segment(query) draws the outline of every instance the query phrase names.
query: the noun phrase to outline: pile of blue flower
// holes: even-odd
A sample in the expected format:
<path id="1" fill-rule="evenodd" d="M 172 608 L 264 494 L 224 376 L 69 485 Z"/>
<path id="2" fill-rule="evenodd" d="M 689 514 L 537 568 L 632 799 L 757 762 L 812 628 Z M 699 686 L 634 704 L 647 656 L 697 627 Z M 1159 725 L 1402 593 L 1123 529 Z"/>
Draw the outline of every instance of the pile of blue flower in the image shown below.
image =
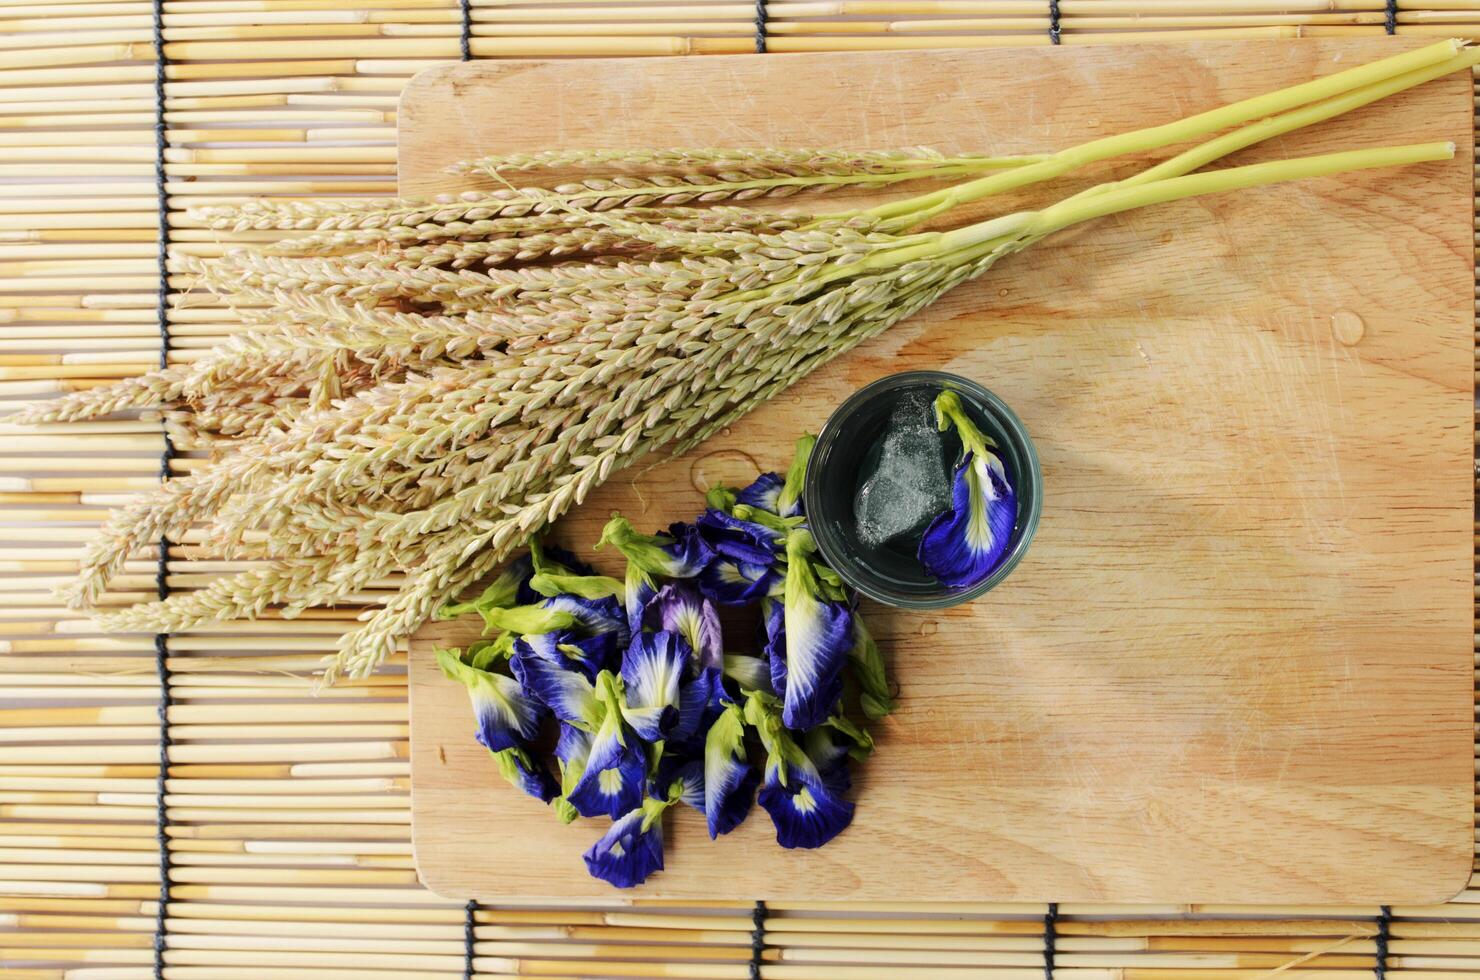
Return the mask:
<path id="1" fill-rule="evenodd" d="M 613 822 L 583 857 L 591 874 L 618 887 L 632 887 L 663 867 L 662 814 L 679 802 L 703 812 L 712 839 L 737 828 L 758 802 L 774 823 L 778 844 L 788 848 L 819 848 L 851 823 L 849 762 L 867 757 L 873 740 L 856 719 L 877 719 L 893 709 L 882 658 L 856 610 L 856 599 L 818 555 L 800 503 L 810 437 L 802 440 L 788 474 L 765 473 L 744 489 L 713 488 L 698 519 L 648 536 L 617 515 L 607 524 L 598 546 L 612 546 L 627 559 L 624 579 L 601 576 L 571 554 L 536 542 L 475 600 L 443 607 L 442 619 L 475 612 L 485 620 L 484 638 L 466 648 L 437 651 L 443 673 L 467 687 L 477 722 L 477 736 L 508 781 L 551 807 L 562 821 L 603 817 Z M 720 607 L 752 608 L 756 637 L 746 653 L 727 653 Z M 551 760 L 536 749 L 554 738 Z"/>

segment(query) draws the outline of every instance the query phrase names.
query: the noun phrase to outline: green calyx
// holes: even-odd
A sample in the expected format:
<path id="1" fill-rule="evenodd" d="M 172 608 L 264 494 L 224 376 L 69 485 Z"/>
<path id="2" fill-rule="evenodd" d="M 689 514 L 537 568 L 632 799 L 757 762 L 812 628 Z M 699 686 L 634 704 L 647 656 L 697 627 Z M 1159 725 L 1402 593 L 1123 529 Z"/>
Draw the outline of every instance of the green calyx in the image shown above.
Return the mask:
<path id="1" fill-rule="evenodd" d="M 996 442 L 981 431 L 967 414 L 959 396 L 955 391 L 947 389 L 937 396 L 934 405 L 938 429 L 943 432 L 954 428 L 967 451 L 978 456 L 983 456 L 996 447 Z"/>
<path id="2" fill-rule="evenodd" d="M 532 590 L 541 595 L 549 597 L 565 594 L 573 594 L 585 599 L 594 600 L 612 596 L 622 598 L 625 592 L 625 585 L 615 578 L 600 575 L 588 576 L 542 572 L 534 574 L 529 583 Z"/>
<path id="3" fill-rule="evenodd" d="M 518 634 L 541 634 L 569 628 L 575 624 L 575 617 L 569 611 L 549 609 L 538 604 L 481 610 L 488 630 L 503 630 Z"/>
<path id="4" fill-rule="evenodd" d="M 785 476 L 783 484 L 778 496 L 778 506 L 783 513 L 791 509 L 800 499 L 803 492 L 807 467 L 811 452 L 816 440 L 816 436 L 808 433 L 801 436 L 797 441 L 792 461 Z"/>
<path id="5" fill-rule="evenodd" d="M 630 565 L 634 565 L 648 575 L 662 575 L 669 566 L 669 557 L 662 546 L 672 544 L 672 539 L 665 535 L 646 535 L 637 531 L 630 521 L 618 514 L 613 516 L 606 525 L 596 546 L 598 550 L 609 543 L 623 554 Z"/>

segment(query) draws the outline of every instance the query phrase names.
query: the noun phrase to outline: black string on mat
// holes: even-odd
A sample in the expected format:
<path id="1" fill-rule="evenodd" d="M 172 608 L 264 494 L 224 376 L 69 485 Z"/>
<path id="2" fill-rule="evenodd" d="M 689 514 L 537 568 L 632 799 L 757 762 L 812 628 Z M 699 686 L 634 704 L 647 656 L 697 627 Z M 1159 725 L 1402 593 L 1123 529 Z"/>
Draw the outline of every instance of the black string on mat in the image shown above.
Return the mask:
<path id="1" fill-rule="evenodd" d="M 766 930 L 765 926 L 767 914 L 766 902 L 756 900 L 752 911 L 751 956 L 749 963 L 749 980 L 761 980 L 761 970 L 763 954 L 766 944 Z"/>
<path id="2" fill-rule="evenodd" d="M 1395 35 L 1397 31 L 1398 0 L 1386 0 L 1385 15 L 1385 31 L 1387 35 Z"/>
<path id="3" fill-rule="evenodd" d="M 460 0 L 461 21 L 460 44 L 461 60 L 465 62 L 472 60 L 471 43 L 471 0 Z"/>
<path id="4" fill-rule="evenodd" d="M 160 337 L 159 367 L 167 367 L 170 344 L 168 315 L 169 285 L 168 275 L 169 211 L 165 158 L 167 145 L 166 114 L 167 61 L 163 33 L 163 0 L 152 0 L 152 39 L 155 62 L 154 90 L 155 108 L 155 175 L 158 227 L 157 265 L 158 273 L 156 313 Z M 156 782 L 156 837 L 158 849 L 159 889 L 153 943 L 153 978 L 163 980 L 171 869 L 166 798 L 171 738 L 168 714 L 172 702 L 170 684 L 168 634 L 157 634 L 154 639 L 156 670 L 160 691 L 157 710 L 159 719 L 158 768 Z M 157 542 L 156 593 L 160 600 L 168 598 L 168 539 L 162 538 Z M 161 482 L 169 478 L 170 462 L 176 453 L 166 430 L 159 471 Z"/>
<path id="5" fill-rule="evenodd" d="M 1062 44 L 1059 0 L 1048 0 L 1049 18 L 1049 35 L 1051 44 L 1058 45 Z"/>
<path id="6" fill-rule="evenodd" d="M 1392 915 L 1390 906 L 1382 905 L 1380 909 L 1380 914 L 1377 920 L 1377 932 L 1375 938 L 1375 948 L 1376 946 L 1374 973 L 1376 980 L 1386 980 L 1387 971 L 1388 948 L 1390 936 Z"/>
<path id="7" fill-rule="evenodd" d="M 463 980 L 473 980 L 474 972 L 475 916 L 477 902 L 471 899 L 465 904 L 464 937 L 464 959 Z"/>
<path id="8" fill-rule="evenodd" d="M 767 25 L 767 0 L 756 0 L 754 21 L 755 29 L 754 41 L 756 53 L 767 53 L 768 30 Z"/>
<path id="9" fill-rule="evenodd" d="M 1059 912 L 1057 903 L 1049 903 L 1044 918 L 1043 926 L 1044 934 L 1044 974 L 1045 980 L 1054 980 L 1056 952 L 1056 924 Z"/>

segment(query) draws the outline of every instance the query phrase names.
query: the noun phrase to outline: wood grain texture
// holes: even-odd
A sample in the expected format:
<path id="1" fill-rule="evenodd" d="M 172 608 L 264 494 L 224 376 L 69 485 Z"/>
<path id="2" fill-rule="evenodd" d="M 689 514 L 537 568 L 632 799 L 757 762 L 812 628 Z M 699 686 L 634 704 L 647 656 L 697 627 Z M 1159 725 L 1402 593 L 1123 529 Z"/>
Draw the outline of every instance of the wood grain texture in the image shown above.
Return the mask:
<path id="1" fill-rule="evenodd" d="M 1042 456 L 1046 493 L 1042 526 L 1027 558 L 1006 584 L 977 603 L 938 613 L 865 610 L 902 690 L 900 711 L 877 727 L 879 750 L 856 778 L 857 818 L 848 833 L 817 853 L 777 849 L 763 813 L 714 844 L 690 811 L 669 822 L 667 867 L 636 894 L 696 898 L 1344 903 L 1442 901 L 1462 887 L 1472 864 L 1472 399 L 1471 88 L 1469 76 L 1450 78 L 1239 156 L 1237 163 L 1365 145 L 1453 139 L 1461 149 L 1453 163 L 1351 175 L 1186 202 L 1100 221 L 1039 245 L 825 369 L 688 456 L 621 473 L 558 529 L 566 544 L 587 547 L 613 508 L 651 526 L 696 514 L 707 486 L 786 464 L 792 441 L 860 385 L 892 371 L 937 367 L 972 377 L 998 392 L 1026 422 Z M 440 167 L 488 151 L 609 145 L 932 145 L 945 150 L 1036 151 L 1174 118 L 1392 52 L 1401 40 L 1211 43 L 1175 47 L 819 55 L 653 62 L 499 62 L 433 69 L 410 84 L 401 108 L 401 184 L 408 194 L 455 189 Z M 586 875 L 579 855 L 601 831 L 593 821 L 562 828 L 545 809 L 505 786 L 473 737 L 464 693 L 438 676 L 430 646 L 470 640 L 471 624 L 430 626 L 413 643 L 411 674 L 414 839 L 420 875 L 439 894 L 488 900 L 619 895 Z"/>

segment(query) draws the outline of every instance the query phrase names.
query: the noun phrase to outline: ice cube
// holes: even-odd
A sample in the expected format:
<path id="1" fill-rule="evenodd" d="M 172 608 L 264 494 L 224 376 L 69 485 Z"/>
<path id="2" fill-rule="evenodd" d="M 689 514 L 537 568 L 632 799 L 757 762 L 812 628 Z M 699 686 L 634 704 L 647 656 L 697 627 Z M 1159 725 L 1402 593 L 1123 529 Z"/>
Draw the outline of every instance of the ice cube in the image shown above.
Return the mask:
<path id="1" fill-rule="evenodd" d="M 855 497 L 854 514 L 859 541 L 867 548 L 881 548 L 918 537 L 936 516 L 950 508 L 951 496 L 951 476 L 947 437 L 936 428 L 932 393 L 915 389 L 902 395 L 891 411 L 878 445 L 868 455 Z M 877 460 L 868 467 L 869 458 Z"/>

